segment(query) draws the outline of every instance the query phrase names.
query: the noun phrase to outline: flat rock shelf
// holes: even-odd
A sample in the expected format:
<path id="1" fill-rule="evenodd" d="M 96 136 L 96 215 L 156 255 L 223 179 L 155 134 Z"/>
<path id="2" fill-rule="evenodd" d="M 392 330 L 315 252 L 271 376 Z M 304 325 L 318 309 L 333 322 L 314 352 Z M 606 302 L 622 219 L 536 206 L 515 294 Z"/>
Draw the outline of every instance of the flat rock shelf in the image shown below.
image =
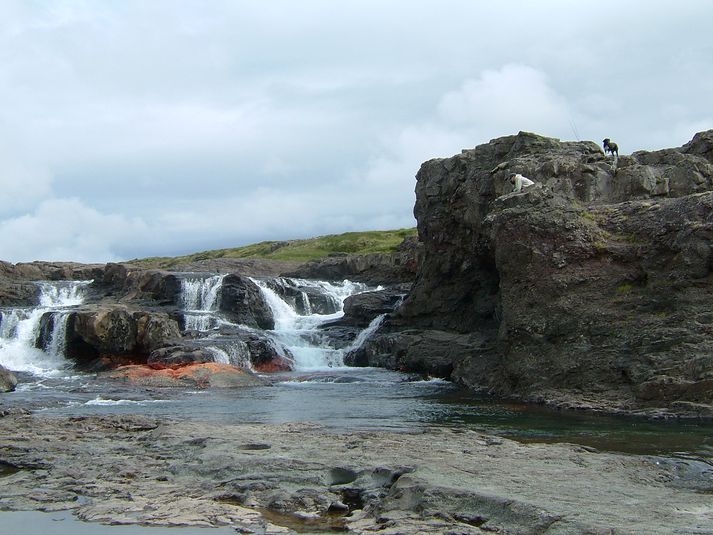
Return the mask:
<path id="1" fill-rule="evenodd" d="M 712 477 L 707 463 L 679 463 L 663 457 L 616 454 L 570 444 L 526 444 L 466 429 L 427 426 L 410 432 L 339 430 L 308 422 L 276 424 L 221 424 L 133 415 L 53 417 L 13 412 L 0 419 L 0 456 L 15 470 L 0 477 L 0 504 L 4 510 L 72 510 L 79 519 L 96 522 L 169 526 L 229 526 L 241 533 L 289 533 L 295 530 L 279 523 L 281 516 L 306 525 L 329 518 L 328 529 L 323 522 L 319 530 L 386 534 L 409 533 L 648 533 L 713 533 Z"/>

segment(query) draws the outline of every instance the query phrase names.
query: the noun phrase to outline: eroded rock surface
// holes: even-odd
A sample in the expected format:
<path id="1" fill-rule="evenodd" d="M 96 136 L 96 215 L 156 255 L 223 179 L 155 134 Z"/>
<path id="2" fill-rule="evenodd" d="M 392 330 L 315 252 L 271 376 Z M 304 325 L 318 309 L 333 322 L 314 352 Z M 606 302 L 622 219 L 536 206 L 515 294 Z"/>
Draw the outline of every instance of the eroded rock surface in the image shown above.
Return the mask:
<path id="1" fill-rule="evenodd" d="M 592 142 L 564 142 L 527 133 L 501 138 L 449 158 L 424 162 L 417 176 L 415 213 L 424 256 L 412 290 L 399 310 L 385 322 L 380 332 L 349 358 L 353 362 L 443 374 L 465 384 L 507 396 L 571 406 L 630 411 L 665 408 L 678 412 L 713 415 L 713 326 L 711 311 L 713 268 L 713 132 L 709 130 L 679 149 L 635 153 L 613 161 Z M 520 194 L 510 194 L 509 172 L 521 172 L 537 183 Z"/>
<path id="2" fill-rule="evenodd" d="M 166 313 L 146 311 L 123 305 L 88 305 L 70 313 L 67 330 L 67 354 L 81 364 L 88 364 L 97 358 L 120 355 L 132 355 L 139 358 L 159 348 L 175 342 L 181 338 L 177 322 L 169 317 Z"/>
<path id="3" fill-rule="evenodd" d="M 233 321 L 240 324 L 263 329 L 274 329 L 274 320 L 271 310 L 262 297 L 258 286 L 248 278 L 235 274 L 229 274 L 223 281 L 220 296 L 220 310 L 224 313 Z"/>
<path id="4" fill-rule="evenodd" d="M 471 431 L 436 428 L 410 432 L 335 432 L 310 423 L 274 425 L 220 425 L 190 421 L 165 421 L 139 416 L 50 418 L 19 413 L 0 418 L 0 461 L 15 472 L 0 478 L 1 505 L 4 510 L 73 510 L 80 519 L 117 524 L 231 526 L 242 533 L 292 533 L 280 524 L 324 527 L 328 522 L 352 533 L 373 534 L 513 533 L 549 535 L 611 533 L 648 534 L 713 533 L 711 466 L 690 461 L 603 453 L 572 445 L 521 444 Z"/>

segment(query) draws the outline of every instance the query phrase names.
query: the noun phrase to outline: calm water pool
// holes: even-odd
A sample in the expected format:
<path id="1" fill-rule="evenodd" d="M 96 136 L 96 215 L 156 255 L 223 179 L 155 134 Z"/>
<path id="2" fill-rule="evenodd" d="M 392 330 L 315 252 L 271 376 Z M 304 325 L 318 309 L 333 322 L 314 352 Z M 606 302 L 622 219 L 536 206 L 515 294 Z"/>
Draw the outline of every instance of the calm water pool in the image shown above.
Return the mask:
<path id="1" fill-rule="evenodd" d="M 317 422 L 337 430 L 374 429 L 403 430 L 421 426 L 447 426 L 466 427 L 529 442 L 571 442 L 603 450 L 639 454 L 656 454 L 693 457 L 713 462 L 713 424 L 687 421 L 654 421 L 641 418 L 600 416 L 571 411 L 555 411 L 539 406 L 498 402 L 441 380 L 424 380 L 420 377 L 374 368 L 337 368 L 332 370 L 309 373 L 299 372 L 271 375 L 272 386 L 243 389 L 186 390 L 137 388 L 120 383 L 103 381 L 88 375 L 35 380 L 23 384 L 17 391 L 0 398 L 2 405 L 30 408 L 40 414 L 63 416 L 109 414 L 142 414 L 158 417 L 209 420 L 219 423 L 278 423 L 300 421 Z"/>

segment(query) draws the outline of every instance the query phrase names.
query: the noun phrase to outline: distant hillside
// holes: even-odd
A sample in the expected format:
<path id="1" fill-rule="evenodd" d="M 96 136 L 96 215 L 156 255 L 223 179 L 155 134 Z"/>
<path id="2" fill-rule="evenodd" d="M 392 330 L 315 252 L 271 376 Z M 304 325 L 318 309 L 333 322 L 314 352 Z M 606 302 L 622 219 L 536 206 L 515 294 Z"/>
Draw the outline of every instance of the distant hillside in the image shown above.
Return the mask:
<path id="1" fill-rule="evenodd" d="M 335 253 L 363 254 L 394 251 L 405 238 L 415 236 L 417 232 L 415 228 L 381 231 L 350 232 L 336 235 L 330 235 L 307 239 L 280 241 L 266 241 L 241 247 L 206 251 L 178 257 L 154 257 L 130 260 L 132 264 L 153 268 L 170 268 L 180 264 L 222 258 L 263 258 L 290 261 L 308 261 L 326 257 Z"/>

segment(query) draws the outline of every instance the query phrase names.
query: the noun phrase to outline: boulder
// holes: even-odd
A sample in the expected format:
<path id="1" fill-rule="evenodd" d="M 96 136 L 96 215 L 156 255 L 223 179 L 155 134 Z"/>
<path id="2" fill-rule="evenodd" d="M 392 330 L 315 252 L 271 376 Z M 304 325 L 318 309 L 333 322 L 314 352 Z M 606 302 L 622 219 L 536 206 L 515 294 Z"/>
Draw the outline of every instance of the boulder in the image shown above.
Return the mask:
<path id="1" fill-rule="evenodd" d="M 259 287 L 251 280 L 238 274 L 229 274 L 224 278 L 220 291 L 220 310 L 230 321 L 243 325 L 265 329 L 274 329 L 274 320 L 271 310 L 263 298 Z"/>
<path id="2" fill-rule="evenodd" d="M 260 336 L 249 336 L 245 338 L 245 342 L 248 348 L 253 369 L 256 371 L 265 373 L 272 372 L 289 371 L 294 368 L 294 358 L 286 348 L 278 348 L 273 341 L 268 338 Z"/>
<path id="3" fill-rule="evenodd" d="M 697 133 L 692 140 L 681 147 L 681 153 L 697 155 L 705 158 L 708 162 L 713 163 L 713 130 L 706 131 Z"/>
<path id="4" fill-rule="evenodd" d="M 9 370 L 0 365 L 0 393 L 10 392 L 14 391 L 18 382 L 16 376 Z"/>
<path id="5" fill-rule="evenodd" d="M 67 355 L 81 363 L 86 363 L 99 357 L 121 355 L 132 355 L 137 358 L 146 358 L 152 350 L 181 339 L 177 322 L 164 313 L 138 310 L 122 305 L 88 305 L 70 313 L 67 325 Z"/>
<path id="6" fill-rule="evenodd" d="M 122 264 L 108 263 L 101 276 L 95 280 L 95 285 L 99 287 L 105 299 L 110 298 L 124 302 L 128 301 L 144 303 L 151 305 L 173 305 L 178 302 L 181 289 L 180 281 L 175 274 L 161 270 L 145 269 L 129 264 Z"/>
<path id="7" fill-rule="evenodd" d="M 271 338 L 262 332 L 248 329 L 238 326 L 223 327 L 220 337 L 185 340 L 181 343 L 160 348 L 152 351 L 147 361 L 148 365 L 157 368 L 182 366 L 186 364 L 215 362 L 235 366 L 262 372 L 290 371 L 294 365 L 294 358 L 286 348 L 279 348 Z"/>
<path id="8" fill-rule="evenodd" d="M 163 347 L 167 344 L 181 339 L 181 335 L 177 321 L 165 313 L 160 312 L 142 311 L 137 311 L 132 315 L 132 319 L 136 322 L 136 348 L 138 352 L 144 355 L 149 354 L 157 348 Z"/>
<path id="9" fill-rule="evenodd" d="M 339 324 L 359 327 L 364 328 L 368 326 L 371 321 L 379 315 L 393 312 L 402 301 L 407 293 L 406 288 L 392 288 L 388 289 L 359 293 L 352 295 L 346 298 L 343 305 L 344 311 L 344 316 L 338 322 Z"/>

